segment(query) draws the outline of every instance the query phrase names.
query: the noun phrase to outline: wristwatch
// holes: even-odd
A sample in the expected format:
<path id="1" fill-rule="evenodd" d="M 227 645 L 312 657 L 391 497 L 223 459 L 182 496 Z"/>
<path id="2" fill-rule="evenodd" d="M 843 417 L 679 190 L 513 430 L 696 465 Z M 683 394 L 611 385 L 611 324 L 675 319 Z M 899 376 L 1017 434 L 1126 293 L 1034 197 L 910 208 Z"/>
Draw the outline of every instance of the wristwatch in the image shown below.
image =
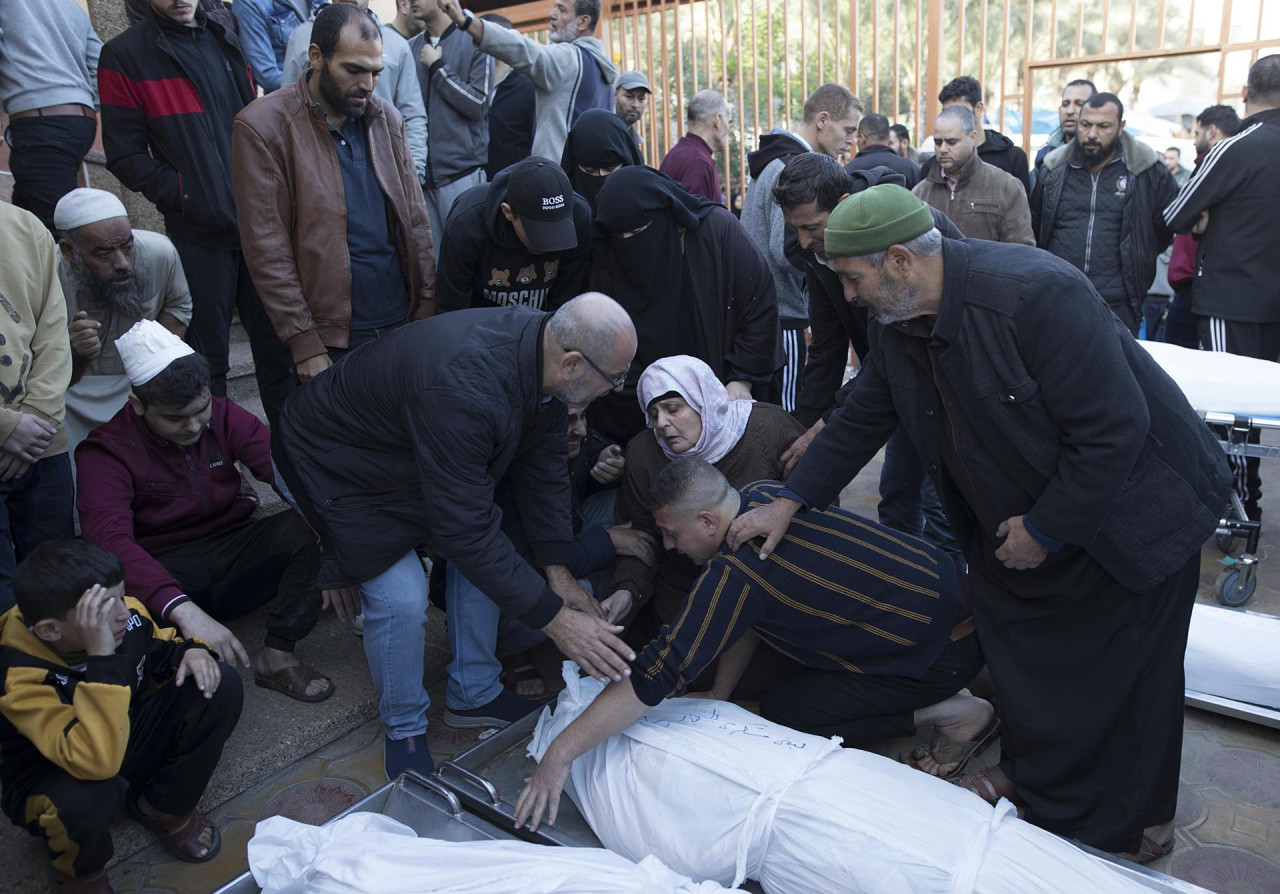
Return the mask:
<path id="1" fill-rule="evenodd" d="M 465 18 L 463 24 L 460 26 L 462 31 L 469 32 L 470 27 L 476 17 L 468 11 L 464 11 Z"/>

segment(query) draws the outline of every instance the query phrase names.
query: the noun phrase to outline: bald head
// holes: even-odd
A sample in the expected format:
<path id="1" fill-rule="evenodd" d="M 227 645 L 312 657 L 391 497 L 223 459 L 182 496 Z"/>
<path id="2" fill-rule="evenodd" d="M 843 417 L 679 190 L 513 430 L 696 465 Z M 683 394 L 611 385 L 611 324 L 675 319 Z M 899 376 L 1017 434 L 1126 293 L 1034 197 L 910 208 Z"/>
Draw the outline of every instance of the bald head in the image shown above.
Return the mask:
<path id="1" fill-rule="evenodd" d="M 544 390 L 568 404 L 584 403 L 608 392 L 628 372 L 637 347 L 636 331 L 630 317 L 620 304 L 600 292 L 589 292 L 568 301 L 553 314 L 544 332 Z"/>

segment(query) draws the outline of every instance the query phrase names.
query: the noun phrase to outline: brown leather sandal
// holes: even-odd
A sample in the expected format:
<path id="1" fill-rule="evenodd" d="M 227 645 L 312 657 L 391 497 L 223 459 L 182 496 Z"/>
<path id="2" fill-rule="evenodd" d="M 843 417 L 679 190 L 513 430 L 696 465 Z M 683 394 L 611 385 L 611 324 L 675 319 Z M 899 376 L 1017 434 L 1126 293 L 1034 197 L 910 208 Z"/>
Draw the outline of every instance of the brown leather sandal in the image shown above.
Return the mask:
<path id="1" fill-rule="evenodd" d="M 307 666 L 302 664 L 281 668 L 267 675 L 255 670 L 254 678 L 256 686 L 280 692 L 299 701 L 311 703 L 322 701 L 331 696 L 336 690 L 336 686 L 330 679 Z M 307 689 L 314 680 L 325 680 L 329 686 L 318 695 L 310 696 L 306 694 Z"/>
<path id="2" fill-rule="evenodd" d="M 102 869 L 87 876 L 73 877 L 55 868 L 54 872 L 55 884 L 55 891 L 59 894 L 116 894 L 109 882 L 106 870 Z"/>
<path id="3" fill-rule="evenodd" d="M 1123 859 L 1144 866 L 1172 852 L 1176 843 L 1173 833 L 1163 844 L 1157 842 L 1145 832 L 1142 837 L 1139 850 L 1136 854 L 1119 852 L 1113 855 Z"/>
<path id="4" fill-rule="evenodd" d="M 998 717 L 994 717 L 976 739 L 969 741 L 959 741 L 935 730 L 929 745 L 918 744 L 911 751 L 902 753 L 899 757 L 899 761 L 925 773 L 919 765 L 919 761 L 928 755 L 940 766 L 953 765 L 951 770 L 944 775 L 940 774 L 936 778 L 950 780 L 960 775 L 969 762 L 983 753 L 998 740 L 999 722 Z"/>
<path id="5" fill-rule="evenodd" d="M 184 816 L 151 817 L 144 813 L 138 805 L 135 797 L 126 802 L 127 813 L 137 822 L 154 833 L 159 841 L 173 856 L 185 862 L 198 863 L 208 862 L 216 857 L 221 847 L 220 831 L 205 814 L 196 809 Z M 206 829 L 212 829 L 208 846 L 200 844 L 200 838 Z"/>
<path id="6" fill-rule="evenodd" d="M 997 766 L 950 779 L 951 783 L 972 792 L 993 806 L 1002 798 L 1009 800 L 1016 806 L 1021 806 L 1012 783 Z"/>

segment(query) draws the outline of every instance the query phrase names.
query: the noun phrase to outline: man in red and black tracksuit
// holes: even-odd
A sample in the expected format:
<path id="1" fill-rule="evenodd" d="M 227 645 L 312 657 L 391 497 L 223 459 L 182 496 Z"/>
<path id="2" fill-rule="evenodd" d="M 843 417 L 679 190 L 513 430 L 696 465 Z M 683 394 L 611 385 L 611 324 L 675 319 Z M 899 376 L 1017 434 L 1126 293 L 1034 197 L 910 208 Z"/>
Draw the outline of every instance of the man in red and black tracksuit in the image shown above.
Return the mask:
<path id="1" fill-rule="evenodd" d="M 259 389 L 269 422 L 273 423 L 295 382 L 289 350 L 278 340 L 254 287 L 242 255 L 231 183 L 231 135 L 234 116 L 256 97 L 256 87 L 238 38 L 218 20 L 206 16 L 193 0 L 151 0 L 150 10 L 137 23 L 105 45 L 98 64 L 103 137 L 108 169 L 126 186 L 146 196 L 163 212 L 167 233 L 179 252 L 193 298 L 193 314 L 187 338 L 192 347 L 210 361 L 213 394 L 224 397 L 229 360 L 230 318 L 235 308 L 249 336 Z"/>

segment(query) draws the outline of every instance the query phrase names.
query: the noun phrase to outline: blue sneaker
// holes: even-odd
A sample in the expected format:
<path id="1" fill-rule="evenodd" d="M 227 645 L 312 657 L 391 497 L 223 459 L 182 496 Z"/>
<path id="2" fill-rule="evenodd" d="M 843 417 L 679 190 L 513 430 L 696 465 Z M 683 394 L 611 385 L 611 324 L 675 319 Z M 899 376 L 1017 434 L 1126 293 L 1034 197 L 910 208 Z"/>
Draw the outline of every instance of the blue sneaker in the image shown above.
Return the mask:
<path id="1" fill-rule="evenodd" d="M 520 697 L 503 688 L 496 698 L 479 708 L 460 710 L 446 707 L 444 718 L 447 725 L 456 728 L 502 728 L 526 716 L 541 707 L 541 703 Z"/>
<path id="2" fill-rule="evenodd" d="M 434 763 L 427 745 L 427 735 L 425 733 L 398 740 L 394 740 L 384 736 L 384 767 L 388 780 L 394 780 L 407 770 L 413 770 L 424 776 L 429 776 L 435 771 Z"/>

